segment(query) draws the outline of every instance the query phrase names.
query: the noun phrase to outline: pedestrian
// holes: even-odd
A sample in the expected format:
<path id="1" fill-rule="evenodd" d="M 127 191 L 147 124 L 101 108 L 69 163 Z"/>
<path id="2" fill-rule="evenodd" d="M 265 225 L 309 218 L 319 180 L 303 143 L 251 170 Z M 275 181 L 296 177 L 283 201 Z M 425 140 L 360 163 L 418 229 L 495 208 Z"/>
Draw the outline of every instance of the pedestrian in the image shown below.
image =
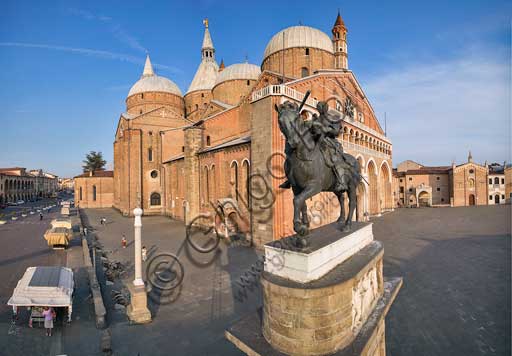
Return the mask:
<path id="1" fill-rule="evenodd" d="M 84 227 L 83 230 L 84 236 L 87 236 L 87 227 Z"/>
<path id="2" fill-rule="evenodd" d="M 147 259 L 147 250 L 145 246 L 143 246 L 141 251 L 142 257 L 142 261 L 144 261 L 144 263 Z"/>
<path id="3" fill-rule="evenodd" d="M 104 221 L 104 220 L 103 216 L 100 220 L 100 224 L 103 225 Z"/>
<path id="4" fill-rule="evenodd" d="M 43 218 L 43 215 L 41 211 L 39 214 L 40 220 L 40 222 Z"/>
<path id="5" fill-rule="evenodd" d="M 122 246 L 122 248 L 126 248 L 127 246 L 127 241 L 125 235 L 123 234 L 121 242 Z"/>
<path id="6" fill-rule="evenodd" d="M 55 312 L 52 308 L 48 307 L 44 307 L 43 315 L 44 317 L 44 326 L 46 330 L 46 335 L 51 337 L 52 333 L 53 325 L 53 320 L 55 316 Z"/>

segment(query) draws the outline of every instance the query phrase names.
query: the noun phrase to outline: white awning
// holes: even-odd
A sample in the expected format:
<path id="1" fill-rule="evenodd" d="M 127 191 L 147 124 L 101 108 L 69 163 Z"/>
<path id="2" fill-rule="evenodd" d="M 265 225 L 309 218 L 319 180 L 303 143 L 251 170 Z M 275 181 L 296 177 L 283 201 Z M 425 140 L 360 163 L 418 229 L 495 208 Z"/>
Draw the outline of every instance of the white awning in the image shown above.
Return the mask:
<path id="1" fill-rule="evenodd" d="M 72 297 L 74 286 L 73 273 L 70 268 L 62 267 L 29 267 L 23 276 L 19 281 L 12 295 L 7 304 L 11 306 L 38 306 L 65 307 L 72 308 Z"/>

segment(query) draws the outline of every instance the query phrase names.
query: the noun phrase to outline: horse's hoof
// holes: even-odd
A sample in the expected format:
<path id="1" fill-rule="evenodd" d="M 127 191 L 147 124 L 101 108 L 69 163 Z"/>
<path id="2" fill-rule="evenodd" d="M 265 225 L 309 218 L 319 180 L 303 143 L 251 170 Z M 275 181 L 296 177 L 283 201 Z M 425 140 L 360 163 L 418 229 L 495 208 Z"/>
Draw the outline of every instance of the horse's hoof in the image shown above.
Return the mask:
<path id="1" fill-rule="evenodd" d="M 298 235 L 303 236 L 307 234 L 309 230 L 307 226 L 303 224 L 299 223 L 294 223 L 294 230 Z"/>
<path id="2" fill-rule="evenodd" d="M 341 231 L 344 232 L 350 232 L 351 230 L 351 226 L 347 224 L 348 225 L 343 226 Z"/>
<path id="3" fill-rule="evenodd" d="M 303 248 L 304 248 L 308 247 L 309 243 L 308 245 L 308 239 L 304 237 L 298 239 L 298 247 Z"/>

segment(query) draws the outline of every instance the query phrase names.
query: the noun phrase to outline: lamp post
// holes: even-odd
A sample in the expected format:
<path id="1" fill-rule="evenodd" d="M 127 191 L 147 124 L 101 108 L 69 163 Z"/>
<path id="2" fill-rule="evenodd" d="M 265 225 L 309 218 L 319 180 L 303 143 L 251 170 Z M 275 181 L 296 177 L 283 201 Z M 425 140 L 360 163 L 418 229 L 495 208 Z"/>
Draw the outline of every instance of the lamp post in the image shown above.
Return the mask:
<path id="1" fill-rule="evenodd" d="M 142 264 L 141 249 L 142 247 L 141 238 L 142 222 L 141 217 L 143 213 L 142 209 L 137 207 L 133 211 L 135 217 L 134 222 L 134 236 L 135 258 L 135 278 L 133 282 L 134 286 L 144 286 L 144 282 L 142 278 Z"/>

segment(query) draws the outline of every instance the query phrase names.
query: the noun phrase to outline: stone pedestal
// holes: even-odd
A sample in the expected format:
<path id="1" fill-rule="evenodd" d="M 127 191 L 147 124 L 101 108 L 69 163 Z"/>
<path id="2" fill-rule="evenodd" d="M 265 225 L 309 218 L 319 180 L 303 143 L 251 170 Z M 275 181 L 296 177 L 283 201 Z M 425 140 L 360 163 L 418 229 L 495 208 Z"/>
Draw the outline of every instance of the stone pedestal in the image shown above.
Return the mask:
<path id="1" fill-rule="evenodd" d="M 275 243 L 265 246 L 266 262 L 261 281 L 263 292 L 263 306 L 259 313 L 245 318 L 226 331 L 227 338 L 248 355 L 385 355 L 384 318 L 402 283 L 401 278 L 384 280 L 382 270 L 383 247 L 381 243 L 373 240 L 372 227 L 369 223 L 354 224 L 352 233 L 340 233 L 333 224 L 312 231 L 310 247 L 305 251 L 278 250 Z M 253 332 L 261 328 L 261 333 Z"/>
<path id="2" fill-rule="evenodd" d="M 129 282 L 128 287 L 130 292 L 131 300 L 131 304 L 127 308 L 127 315 L 130 320 L 135 323 L 146 323 L 151 322 L 151 314 L 147 306 L 147 294 L 144 286 L 136 286 L 130 283 Z"/>

